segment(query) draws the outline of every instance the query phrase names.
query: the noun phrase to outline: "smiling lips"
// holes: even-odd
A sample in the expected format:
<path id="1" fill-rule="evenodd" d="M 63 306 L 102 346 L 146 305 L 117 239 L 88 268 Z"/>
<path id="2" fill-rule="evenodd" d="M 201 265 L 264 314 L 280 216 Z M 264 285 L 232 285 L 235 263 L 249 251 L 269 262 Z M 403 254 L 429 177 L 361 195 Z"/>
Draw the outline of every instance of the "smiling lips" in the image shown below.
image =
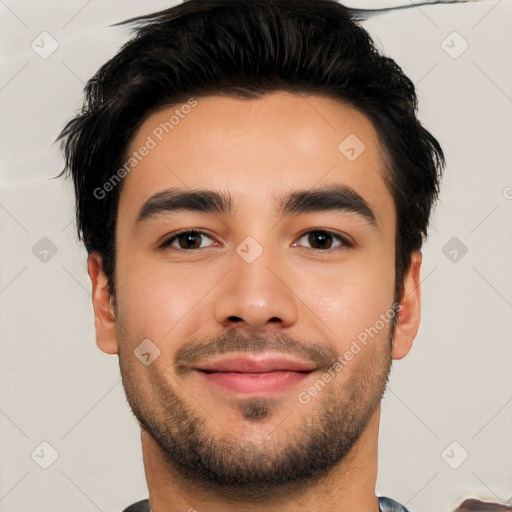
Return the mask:
<path id="1" fill-rule="evenodd" d="M 245 356 L 226 356 L 208 361 L 195 367 L 198 372 L 208 383 L 227 391 L 232 391 L 242 393 L 279 393 L 300 382 L 317 369 L 316 364 L 309 362 L 305 362 L 287 355 L 275 355 L 267 354 L 257 358 Z"/>

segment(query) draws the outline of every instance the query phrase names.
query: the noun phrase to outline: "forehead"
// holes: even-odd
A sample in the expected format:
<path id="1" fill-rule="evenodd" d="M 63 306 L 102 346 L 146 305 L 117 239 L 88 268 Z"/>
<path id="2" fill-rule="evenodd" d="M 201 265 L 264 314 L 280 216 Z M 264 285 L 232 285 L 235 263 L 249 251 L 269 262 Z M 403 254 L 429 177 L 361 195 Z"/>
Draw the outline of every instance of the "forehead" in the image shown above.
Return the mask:
<path id="1" fill-rule="evenodd" d="M 358 110 L 337 100 L 319 95 L 301 95 L 278 90 L 255 99 L 215 96 L 200 97 L 164 108 L 148 117 L 138 129 L 127 150 L 126 159 L 129 171 L 124 179 L 118 213 L 131 222 L 135 222 L 138 210 L 147 199 L 156 193 L 172 188 L 196 188 L 228 191 L 233 200 L 234 212 L 242 208 L 258 211 L 272 209 L 276 197 L 289 192 L 335 184 L 349 186 L 366 199 L 373 207 L 380 224 L 394 223 L 394 205 L 384 180 L 383 158 L 377 133 L 368 118 Z"/>

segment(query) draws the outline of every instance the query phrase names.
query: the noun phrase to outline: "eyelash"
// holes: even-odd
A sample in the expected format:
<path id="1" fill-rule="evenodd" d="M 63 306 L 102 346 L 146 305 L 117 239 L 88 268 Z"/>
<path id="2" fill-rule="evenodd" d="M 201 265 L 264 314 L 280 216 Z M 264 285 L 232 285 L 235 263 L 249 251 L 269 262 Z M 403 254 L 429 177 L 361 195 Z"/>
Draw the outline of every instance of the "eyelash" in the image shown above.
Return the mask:
<path id="1" fill-rule="evenodd" d="M 306 235 L 313 233 L 320 233 L 329 235 L 341 242 L 341 246 L 333 248 L 323 249 L 315 249 L 321 252 L 325 252 L 350 248 L 354 247 L 352 243 L 346 238 L 329 230 L 319 229 L 312 229 L 301 234 L 298 239 L 300 240 Z M 206 233 L 202 231 L 193 229 L 185 229 L 174 234 L 159 245 L 157 249 L 162 250 L 170 248 L 173 242 L 178 239 L 179 236 L 186 234 L 193 234 L 204 235 L 211 239 L 211 237 Z M 202 249 L 192 249 L 172 248 L 175 250 L 183 252 L 195 252 Z"/>

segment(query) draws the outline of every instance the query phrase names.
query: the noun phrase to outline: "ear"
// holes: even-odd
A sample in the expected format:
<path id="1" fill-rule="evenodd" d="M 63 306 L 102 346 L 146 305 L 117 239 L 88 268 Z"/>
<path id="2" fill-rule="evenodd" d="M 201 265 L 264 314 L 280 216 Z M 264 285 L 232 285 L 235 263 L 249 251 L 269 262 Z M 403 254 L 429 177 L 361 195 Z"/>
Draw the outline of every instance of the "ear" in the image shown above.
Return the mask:
<path id="1" fill-rule="evenodd" d="M 111 296 L 108 286 L 108 282 L 107 277 L 102 268 L 102 257 L 97 253 L 93 252 L 88 255 L 88 272 L 92 282 L 92 293 L 93 307 L 95 319 L 96 343 L 103 352 L 110 354 L 116 354 L 118 350 L 117 336 L 114 309 L 110 302 Z"/>
<path id="2" fill-rule="evenodd" d="M 417 251 L 412 254 L 410 266 L 404 277 L 403 287 L 400 296 L 399 312 L 393 340 L 391 355 L 393 359 L 401 359 L 406 356 L 412 347 L 413 341 L 416 336 L 419 329 L 421 317 L 421 302 L 420 271 L 422 260 L 422 255 L 420 251 Z"/>

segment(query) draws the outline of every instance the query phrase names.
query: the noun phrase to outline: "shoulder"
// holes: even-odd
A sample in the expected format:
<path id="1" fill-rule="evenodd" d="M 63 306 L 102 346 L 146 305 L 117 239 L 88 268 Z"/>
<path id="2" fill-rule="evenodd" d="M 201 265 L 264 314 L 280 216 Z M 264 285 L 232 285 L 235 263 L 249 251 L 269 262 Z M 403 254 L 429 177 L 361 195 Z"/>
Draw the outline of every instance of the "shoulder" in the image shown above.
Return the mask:
<path id="1" fill-rule="evenodd" d="M 130 506 L 123 510 L 123 512 L 150 512 L 149 500 L 146 499 L 138 502 Z"/>
<path id="2" fill-rule="evenodd" d="M 384 497 L 379 497 L 379 505 L 381 512 L 410 512 L 409 510 L 399 503 L 394 500 L 390 498 Z"/>

